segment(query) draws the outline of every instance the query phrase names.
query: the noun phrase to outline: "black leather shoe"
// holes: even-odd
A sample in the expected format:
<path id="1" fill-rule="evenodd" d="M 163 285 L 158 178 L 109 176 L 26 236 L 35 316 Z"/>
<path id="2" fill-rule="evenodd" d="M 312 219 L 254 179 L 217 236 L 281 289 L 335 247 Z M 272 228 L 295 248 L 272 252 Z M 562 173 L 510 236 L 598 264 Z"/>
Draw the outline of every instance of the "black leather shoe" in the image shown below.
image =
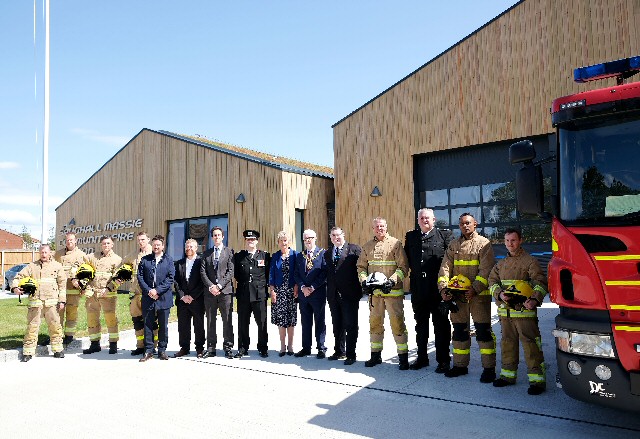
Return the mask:
<path id="1" fill-rule="evenodd" d="M 546 388 L 544 387 L 534 385 L 530 385 L 527 391 L 528 394 L 531 395 L 539 395 L 545 392 Z"/>
<path id="2" fill-rule="evenodd" d="M 443 374 L 450 370 L 450 366 L 449 363 L 446 363 L 442 362 L 444 363 L 439 363 L 435 370 L 435 372 L 439 374 Z"/>
<path id="3" fill-rule="evenodd" d="M 173 358 L 177 358 L 191 354 L 189 353 L 191 352 L 182 348 L 179 351 L 173 354 Z"/>
<path id="4" fill-rule="evenodd" d="M 153 354 L 149 353 L 145 353 L 143 357 L 138 361 L 141 362 L 145 362 L 149 360 L 153 359 Z"/>
<path id="5" fill-rule="evenodd" d="M 328 357 L 327 358 L 328 360 L 333 361 L 346 358 L 345 354 L 339 352 L 335 352 L 335 353 Z"/>
<path id="6" fill-rule="evenodd" d="M 216 351 L 214 350 L 208 350 L 203 353 L 202 358 L 205 359 L 211 357 L 215 357 L 216 355 Z"/>
<path id="7" fill-rule="evenodd" d="M 354 364 L 356 362 L 356 358 L 354 357 L 347 357 L 344 361 L 344 363 L 343 364 L 348 366 Z"/>
<path id="8" fill-rule="evenodd" d="M 196 358 L 200 358 L 199 359 L 203 358 L 204 352 L 203 350 L 197 350 L 196 353 Z"/>
<path id="9" fill-rule="evenodd" d="M 158 358 L 161 360 L 168 360 L 169 358 L 166 353 L 166 352 L 163 351 L 158 353 Z"/>
<path id="10" fill-rule="evenodd" d="M 493 382 L 496 378 L 496 374 L 495 369 L 491 368 L 484 368 L 482 373 L 481 375 L 480 382 L 485 383 L 493 383 Z"/>
<path id="11" fill-rule="evenodd" d="M 236 354 L 235 354 L 234 358 L 241 358 L 246 355 L 247 355 L 247 351 L 243 348 L 240 348 Z"/>
<path id="12" fill-rule="evenodd" d="M 90 354 L 94 353 L 99 352 L 101 351 L 101 347 L 98 341 L 92 341 L 89 348 L 83 350 L 83 354 Z"/>
<path id="13" fill-rule="evenodd" d="M 280 357 L 284 357 L 286 355 L 286 351 L 282 351 L 280 352 L 279 352 L 278 356 Z"/>
<path id="14" fill-rule="evenodd" d="M 234 357 L 234 356 L 231 350 L 230 349 L 225 351 L 225 358 L 229 359 L 233 359 Z"/>
<path id="15" fill-rule="evenodd" d="M 23 358 L 22 356 L 21 362 L 27 362 L 31 360 L 32 359 L 32 355 L 23 355 Z"/>
<path id="16" fill-rule="evenodd" d="M 429 366 L 429 358 L 419 357 L 416 360 L 409 365 L 409 369 L 414 370 L 419 370 L 424 367 Z"/>
<path id="17" fill-rule="evenodd" d="M 131 356 L 143 355 L 145 351 L 143 347 L 139 347 L 141 348 L 136 348 L 136 349 L 131 351 Z"/>
<path id="18" fill-rule="evenodd" d="M 65 356 L 63 352 L 55 352 L 53 355 L 54 358 L 64 358 Z"/>
<path id="19" fill-rule="evenodd" d="M 73 342 L 74 338 L 72 335 L 65 335 L 65 336 L 63 339 L 63 346 L 67 346 Z"/>
<path id="20" fill-rule="evenodd" d="M 311 354 L 311 351 L 306 349 L 303 349 L 294 354 L 295 357 L 299 357 L 298 358 L 307 356 Z"/>
<path id="21" fill-rule="evenodd" d="M 516 384 L 514 383 L 516 382 L 512 382 L 505 380 L 506 379 L 500 377 L 494 381 L 493 382 L 493 386 L 496 387 L 504 387 L 508 386 Z"/>
<path id="22" fill-rule="evenodd" d="M 466 367 L 454 366 L 446 372 L 444 374 L 447 378 L 457 377 L 468 374 L 468 368 Z"/>
<path id="23" fill-rule="evenodd" d="M 118 350 L 117 346 L 117 342 L 110 342 L 109 345 L 110 345 L 109 350 L 109 354 L 116 354 Z"/>
<path id="24" fill-rule="evenodd" d="M 259 352 L 260 357 L 265 358 L 267 358 L 269 356 L 268 351 L 261 351 L 263 352 Z"/>
<path id="25" fill-rule="evenodd" d="M 320 352 L 319 350 L 316 356 L 317 359 L 322 359 L 326 358 L 326 355 L 324 351 L 320 350 Z"/>

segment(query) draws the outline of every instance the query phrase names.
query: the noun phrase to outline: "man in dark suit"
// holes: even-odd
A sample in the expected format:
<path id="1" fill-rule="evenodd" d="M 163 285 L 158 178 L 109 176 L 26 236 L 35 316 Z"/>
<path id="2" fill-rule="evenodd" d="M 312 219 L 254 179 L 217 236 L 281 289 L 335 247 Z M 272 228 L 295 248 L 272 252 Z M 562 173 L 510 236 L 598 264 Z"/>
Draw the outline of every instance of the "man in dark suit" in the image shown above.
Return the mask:
<path id="1" fill-rule="evenodd" d="M 410 267 L 410 285 L 411 299 L 416 325 L 417 359 L 410 365 L 410 369 L 417 370 L 429 365 L 429 361 L 427 353 L 429 336 L 429 319 L 432 315 L 435 336 L 436 358 L 437 364 L 436 373 L 444 373 L 449 370 L 450 364 L 449 346 L 451 341 L 451 327 L 448 317 L 439 312 L 438 308 L 441 298 L 438 288 L 438 273 L 446 250 L 453 237 L 452 232 L 448 230 L 441 230 L 435 227 L 436 220 L 433 210 L 423 208 L 418 211 L 418 222 L 419 228 L 408 232 L 405 237 L 405 247 Z"/>
<path id="2" fill-rule="evenodd" d="M 358 279 L 358 271 L 356 264 L 362 250 L 359 245 L 350 244 L 345 241 L 344 233 L 340 227 L 333 227 L 331 231 L 331 248 L 324 253 L 324 258 L 327 269 L 327 300 L 331 314 L 331 322 L 333 326 L 333 335 L 335 339 L 335 352 L 327 359 L 332 360 L 338 360 L 346 357 L 344 364 L 348 366 L 356 362 L 356 343 L 358 339 L 358 309 L 362 295 L 362 288 Z"/>
<path id="3" fill-rule="evenodd" d="M 142 309 L 144 320 L 144 337 L 145 355 L 139 361 L 144 362 L 153 358 L 153 334 L 156 318 L 158 323 L 158 358 L 162 360 L 169 360 L 166 351 L 168 340 L 168 321 L 170 309 L 173 305 L 172 287 L 175 275 L 175 268 L 173 259 L 164 253 L 164 236 L 157 235 L 152 238 L 152 253 L 143 257 L 140 262 L 137 273 L 137 277 L 142 294 Z"/>
<path id="4" fill-rule="evenodd" d="M 235 254 L 234 261 L 234 276 L 237 282 L 237 290 L 236 294 L 237 300 L 238 326 L 238 352 L 234 357 L 239 358 L 248 354 L 250 341 L 249 330 L 250 317 L 252 312 L 258 328 L 258 342 L 257 346 L 260 356 L 264 358 L 268 356 L 267 312 L 268 284 L 268 275 L 270 263 L 270 254 L 258 249 L 259 232 L 252 230 L 245 230 L 243 234 L 245 241 L 245 249 Z"/>
<path id="5" fill-rule="evenodd" d="M 193 239 L 188 239 L 185 244 L 185 257 L 175 263 L 175 281 L 177 314 L 180 350 L 172 356 L 176 358 L 190 354 L 191 330 L 191 323 L 192 319 L 195 336 L 195 346 L 198 359 L 203 357 L 205 339 L 204 320 L 204 285 L 201 278 L 200 271 L 202 259 L 198 258 L 196 252 L 199 244 Z"/>
<path id="6" fill-rule="evenodd" d="M 311 354 L 312 334 L 313 323 L 315 319 L 315 335 L 318 352 L 316 358 L 321 359 L 326 357 L 325 339 L 326 335 L 325 312 L 327 295 L 326 290 L 326 266 L 324 256 L 324 250 L 315 246 L 317 237 L 315 231 L 308 229 L 303 232 L 303 237 L 305 249 L 296 256 L 294 278 L 299 290 L 298 298 L 299 302 L 302 328 L 302 350 L 296 353 L 295 357 L 303 357 Z"/>
<path id="7" fill-rule="evenodd" d="M 234 344 L 234 337 L 232 321 L 233 304 L 232 295 L 233 291 L 234 261 L 234 254 L 233 250 L 223 245 L 224 234 L 220 227 L 212 227 L 211 234 L 214 245 L 203 257 L 200 273 L 205 289 L 204 302 L 207 318 L 207 350 L 204 354 L 204 358 L 216 355 L 217 336 L 216 331 L 217 311 L 220 310 L 223 328 L 223 348 L 226 358 L 233 359 L 232 349 Z"/>
<path id="8" fill-rule="evenodd" d="M 354 364 L 356 357 L 355 351 L 358 333 L 358 313 L 359 303 L 362 296 L 362 289 L 358 277 L 356 264 L 362 249 L 357 244 L 346 243 L 344 233 L 340 227 L 333 227 L 330 232 L 332 247 L 324 253 L 324 257 L 327 270 L 327 299 L 331 314 L 335 344 L 335 352 L 327 359 L 336 360 L 346 358 L 343 364 L 348 365 Z"/>

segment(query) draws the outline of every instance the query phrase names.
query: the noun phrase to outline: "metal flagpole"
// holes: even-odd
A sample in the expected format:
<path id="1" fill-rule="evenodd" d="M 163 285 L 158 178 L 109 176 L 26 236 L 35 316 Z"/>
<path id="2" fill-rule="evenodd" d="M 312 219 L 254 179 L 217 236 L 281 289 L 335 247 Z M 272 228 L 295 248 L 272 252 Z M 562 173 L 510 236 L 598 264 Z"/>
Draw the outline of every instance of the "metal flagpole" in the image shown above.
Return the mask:
<path id="1" fill-rule="evenodd" d="M 49 136 L 49 125 L 50 119 L 49 110 L 50 102 L 49 98 L 50 88 L 50 75 L 49 71 L 50 61 L 50 34 L 49 25 L 50 7 L 49 0 L 45 0 L 45 66 L 44 89 L 44 113 L 43 170 L 42 215 L 42 223 L 41 244 L 48 243 L 47 228 L 47 215 L 48 205 L 47 201 L 48 195 L 48 158 Z"/>

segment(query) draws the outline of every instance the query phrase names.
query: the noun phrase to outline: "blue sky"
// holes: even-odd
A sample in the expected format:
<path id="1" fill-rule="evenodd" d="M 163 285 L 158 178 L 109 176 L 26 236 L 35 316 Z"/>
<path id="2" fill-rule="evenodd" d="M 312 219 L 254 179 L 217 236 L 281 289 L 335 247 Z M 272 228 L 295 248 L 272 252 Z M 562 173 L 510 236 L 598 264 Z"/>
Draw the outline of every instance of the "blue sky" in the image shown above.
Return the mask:
<path id="1" fill-rule="evenodd" d="M 331 125 L 515 4 L 516 0 L 402 1 L 293 1 L 115 0 L 109 1 L 51 0 L 50 29 L 51 73 L 49 159 L 49 226 L 55 223 L 54 209 L 143 128 L 202 136 L 232 144 L 333 167 L 333 141 Z M 4 0 L 0 4 L 0 227 L 18 234 L 24 225 L 39 239 L 41 226 L 44 47 L 43 0 L 36 0 L 36 40 L 34 45 L 34 2 L 27 0 Z"/>

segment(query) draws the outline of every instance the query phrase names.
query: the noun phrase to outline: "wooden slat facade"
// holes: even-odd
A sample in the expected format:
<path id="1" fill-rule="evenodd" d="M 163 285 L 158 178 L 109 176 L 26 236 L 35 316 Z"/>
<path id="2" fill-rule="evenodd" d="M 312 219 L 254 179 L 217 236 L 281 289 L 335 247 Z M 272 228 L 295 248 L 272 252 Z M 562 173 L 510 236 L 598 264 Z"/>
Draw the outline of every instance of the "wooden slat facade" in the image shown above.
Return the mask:
<path id="1" fill-rule="evenodd" d="M 229 227 L 228 236 L 229 245 L 237 250 L 244 247 L 242 231 L 249 228 L 258 230 L 262 234 L 260 247 L 271 252 L 277 250 L 275 238 L 280 229 L 295 235 L 295 209 L 305 209 L 305 225 L 322 230 L 327 229 L 327 204 L 334 201 L 333 182 L 331 178 L 299 174 L 269 166 L 165 134 L 144 129 L 72 195 L 56 209 L 56 230 L 60 231 L 73 217 L 77 226 L 138 218 L 145 220 L 141 228 L 126 230 L 136 232 L 144 230 L 152 236 L 157 233 L 167 235 L 168 221 L 190 218 L 228 214 Z M 115 242 L 115 252 L 123 256 L 136 248 L 135 238 L 130 241 Z M 239 193 L 244 193 L 247 202 L 241 204 L 234 202 Z M 327 246 L 327 233 L 319 235 L 319 245 Z M 63 246 L 64 235 L 58 234 L 58 244 Z M 99 251 L 99 244 L 94 244 L 95 251 Z M 92 235 L 79 233 L 78 237 Z M 299 249 L 303 244 L 294 242 Z"/>
<path id="2" fill-rule="evenodd" d="M 413 155 L 552 133 L 549 110 L 553 98 L 591 89 L 615 85 L 614 79 L 587 84 L 573 83 L 573 68 L 640 54 L 640 0 L 524 0 L 334 125 L 334 149 L 336 204 L 336 224 L 343 228 L 351 242 L 363 243 L 371 237 L 370 220 L 377 216 L 387 217 L 390 234 L 400 238 L 415 225 L 413 167 Z M 384 195 L 375 199 L 369 196 L 374 186 L 378 186 Z M 473 172 L 473 162 L 465 169 L 457 169 L 453 172 Z"/>

